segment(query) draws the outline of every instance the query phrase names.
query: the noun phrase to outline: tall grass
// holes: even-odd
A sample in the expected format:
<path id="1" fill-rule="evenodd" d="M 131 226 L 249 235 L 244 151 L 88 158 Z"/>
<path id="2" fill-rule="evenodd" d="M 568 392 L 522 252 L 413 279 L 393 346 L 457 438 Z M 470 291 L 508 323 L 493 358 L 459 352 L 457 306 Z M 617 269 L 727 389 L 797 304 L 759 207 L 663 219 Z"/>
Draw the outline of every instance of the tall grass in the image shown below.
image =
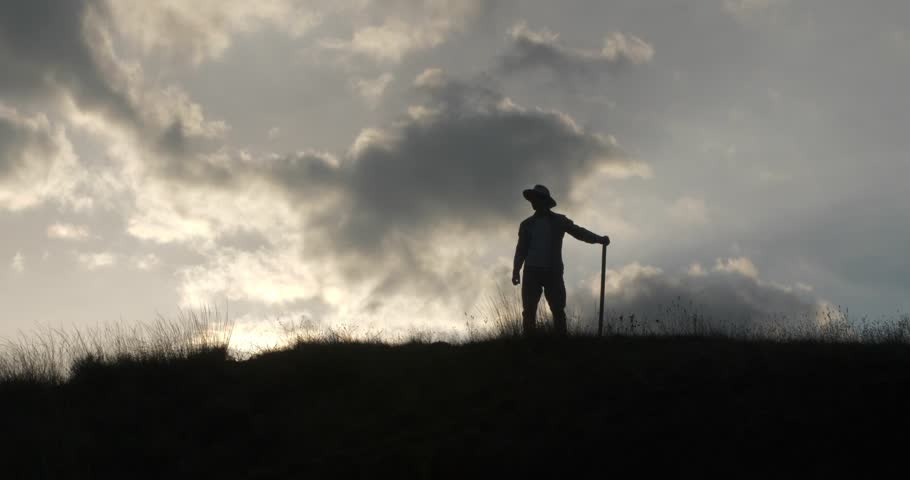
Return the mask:
<path id="1" fill-rule="evenodd" d="M 232 327 L 230 321 L 215 308 L 205 308 L 195 311 L 180 311 L 175 318 L 165 318 L 159 314 L 153 322 L 131 324 L 111 323 L 88 329 L 65 329 L 43 328 L 32 334 L 21 334 L 18 338 L 0 343 L 0 382 L 10 382 L 40 384 L 58 384 L 70 377 L 74 370 L 89 364 L 113 364 L 122 362 L 159 363 L 180 360 L 203 354 L 217 354 L 227 356 Z"/>
<path id="2" fill-rule="evenodd" d="M 324 326 L 307 315 L 289 319 L 276 319 L 284 338 L 279 347 L 283 346 L 292 348 L 304 344 L 321 343 L 325 344 L 342 343 L 382 343 L 383 335 L 382 330 L 364 329 L 348 324 L 343 324 L 336 326 Z"/>
<path id="3" fill-rule="evenodd" d="M 509 292 L 500 288 L 493 294 L 488 296 L 479 304 L 476 314 L 467 316 L 466 322 L 467 326 L 466 341 L 472 342 L 508 338 L 516 338 L 522 336 L 522 314 L 523 310 L 520 293 Z M 587 335 L 593 333 L 590 323 L 577 312 L 568 311 L 567 316 L 567 328 L 569 335 Z M 536 315 L 537 330 L 544 336 L 553 332 L 553 316 L 545 301 L 541 300 L 538 304 Z"/>
<path id="4" fill-rule="evenodd" d="M 718 318 L 705 314 L 703 308 L 694 302 L 678 298 L 665 305 L 655 305 L 651 314 L 642 315 L 612 311 L 605 311 L 603 334 L 609 336 L 716 337 L 749 341 L 862 343 L 872 344 L 895 343 L 910 343 L 910 314 L 898 313 L 893 317 L 871 319 L 867 317 L 853 318 L 848 309 L 837 307 L 826 307 L 801 317 L 796 317 L 780 314 L 749 318 Z M 500 338 L 516 338 L 522 335 L 522 309 L 520 296 L 499 290 L 481 304 L 476 315 L 467 316 L 467 341 L 482 341 Z M 584 317 L 576 312 L 567 316 L 569 336 L 592 336 L 597 334 L 597 313 Z M 552 314 L 541 300 L 537 313 L 537 327 L 544 335 L 552 331 Z"/>
<path id="5" fill-rule="evenodd" d="M 89 329 L 59 329 L 47 328 L 0 343 L 0 384 L 9 383 L 53 385 L 65 382 L 76 371 L 87 366 L 126 363 L 166 363 L 203 355 L 215 355 L 225 359 L 232 355 L 238 358 L 256 355 L 229 352 L 233 323 L 216 308 L 203 308 L 195 311 L 180 311 L 173 319 L 158 315 L 153 322 L 132 324 L 112 323 Z M 749 341 L 858 343 L 879 344 L 910 343 L 910 315 L 899 313 L 894 318 L 852 319 L 848 309 L 834 308 L 801 318 L 792 318 L 782 315 L 751 319 L 713 318 L 704 314 L 698 305 L 678 299 L 646 316 L 607 311 L 604 321 L 604 336 L 719 337 Z M 289 320 L 277 320 L 285 338 L 280 344 L 260 352 L 300 347 L 313 344 L 368 343 L 469 343 L 518 338 L 522 335 L 522 309 L 519 295 L 499 289 L 478 306 L 475 314 L 467 315 L 464 332 L 443 332 L 425 329 L 411 331 L 409 335 L 390 338 L 380 330 L 363 330 L 351 325 L 326 327 L 305 317 Z M 596 334 L 597 314 L 587 316 L 571 313 L 568 318 L 569 336 L 592 336 Z M 552 316 L 543 300 L 537 308 L 538 331 L 545 335 L 552 331 Z"/>

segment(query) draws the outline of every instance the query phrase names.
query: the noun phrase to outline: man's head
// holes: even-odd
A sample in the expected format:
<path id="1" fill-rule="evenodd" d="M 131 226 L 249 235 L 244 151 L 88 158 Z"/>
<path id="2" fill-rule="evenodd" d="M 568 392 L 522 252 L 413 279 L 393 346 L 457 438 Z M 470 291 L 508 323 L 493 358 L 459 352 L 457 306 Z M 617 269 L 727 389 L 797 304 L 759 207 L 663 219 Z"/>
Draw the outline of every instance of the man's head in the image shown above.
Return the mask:
<path id="1" fill-rule="evenodd" d="M 552 198 L 548 189 L 542 185 L 536 185 L 531 189 L 527 189 L 523 191 L 524 198 L 528 200 L 536 211 L 551 209 L 556 206 L 556 201 Z"/>

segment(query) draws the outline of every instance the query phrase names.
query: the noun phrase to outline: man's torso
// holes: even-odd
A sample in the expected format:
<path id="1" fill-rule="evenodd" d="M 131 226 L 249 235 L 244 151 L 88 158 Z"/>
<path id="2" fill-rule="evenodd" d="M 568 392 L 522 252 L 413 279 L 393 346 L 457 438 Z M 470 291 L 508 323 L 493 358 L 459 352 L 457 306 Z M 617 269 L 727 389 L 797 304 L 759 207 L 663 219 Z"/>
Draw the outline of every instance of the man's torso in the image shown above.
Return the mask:
<path id="1" fill-rule="evenodd" d="M 550 212 L 545 214 L 536 214 L 523 221 L 528 237 L 528 252 L 525 261 L 526 268 L 553 270 L 562 271 L 563 267 L 561 256 L 562 239 L 565 233 L 562 227 L 562 216 L 554 213 Z"/>

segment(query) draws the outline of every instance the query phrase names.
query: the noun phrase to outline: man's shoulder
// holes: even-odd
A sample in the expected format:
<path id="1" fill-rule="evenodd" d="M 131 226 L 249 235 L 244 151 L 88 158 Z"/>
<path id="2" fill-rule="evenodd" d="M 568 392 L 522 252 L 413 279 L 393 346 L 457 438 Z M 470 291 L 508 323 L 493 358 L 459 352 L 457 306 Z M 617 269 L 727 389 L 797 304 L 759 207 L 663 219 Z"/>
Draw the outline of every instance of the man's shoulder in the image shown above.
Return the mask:
<path id="1" fill-rule="evenodd" d="M 546 218 L 552 220 L 554 220 L 560 223 L 573 223 L 567 216 L 551 211 L 544 215 L 535 214 L 528 217 L 521 222 L 521 225 L 527 225 L 537 220 Z"/>
<path id="2" fill-rule="evenodd" d="M 572 224 L 573 222 L 565 215 L 554 212 L 550 212 L 555 220 L 561 224 Z"/>

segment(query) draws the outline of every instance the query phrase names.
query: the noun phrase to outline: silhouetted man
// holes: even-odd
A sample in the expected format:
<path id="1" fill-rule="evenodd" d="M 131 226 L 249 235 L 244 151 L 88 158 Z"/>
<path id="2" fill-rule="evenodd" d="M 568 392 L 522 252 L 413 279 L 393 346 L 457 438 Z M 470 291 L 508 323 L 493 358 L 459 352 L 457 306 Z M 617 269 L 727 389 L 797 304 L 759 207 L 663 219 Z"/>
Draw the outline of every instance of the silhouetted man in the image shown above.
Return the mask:
<path id="1" fill-rule="evenodd" d="M 565 309 L 566 303 L 566 293 L 563 276 L 564 268 L 561 252 L 563 236 L 567 233 L 579 240 L 593 244 L 610 244 L 609 237 L 597 235 L 575 224 L 565 216 L 550 211 L 557 204 L 544 185 L 537 185 L 532 189 L 523 190 L 523 195 L 531 204 L 535 213 L 520 224 L 518 243 L 516 249 L 512 279 L 513 286 L 522 283 L 520 272 L 524 265 L 524 277 L 521 291 L 523 308 L 523 332 L 526 336 L 534 333 L 536 326 L 536 312 L 542 291 L 553 314 L 554 328 L 557 335 L 565 335 L 567 330 Z"/>

